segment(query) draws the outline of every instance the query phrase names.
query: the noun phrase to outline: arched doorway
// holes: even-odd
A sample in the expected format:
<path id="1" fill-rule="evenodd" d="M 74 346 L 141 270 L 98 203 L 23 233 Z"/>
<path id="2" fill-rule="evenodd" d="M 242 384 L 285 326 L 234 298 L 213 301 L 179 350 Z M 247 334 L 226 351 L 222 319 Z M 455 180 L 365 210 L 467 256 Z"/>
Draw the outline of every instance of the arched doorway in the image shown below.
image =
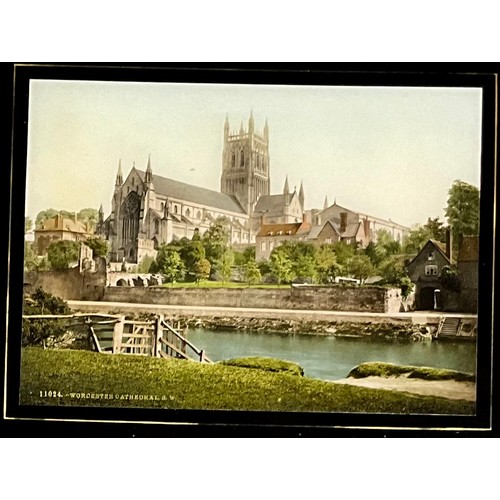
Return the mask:
<path id="1" fill-rule="evenodd" d="M 435 302 L 435 293 L 436 287 L 425 287 L 420 290 L 419 295 L 419 305 L 418 309 L 423 310 L 434 310 Z"/>

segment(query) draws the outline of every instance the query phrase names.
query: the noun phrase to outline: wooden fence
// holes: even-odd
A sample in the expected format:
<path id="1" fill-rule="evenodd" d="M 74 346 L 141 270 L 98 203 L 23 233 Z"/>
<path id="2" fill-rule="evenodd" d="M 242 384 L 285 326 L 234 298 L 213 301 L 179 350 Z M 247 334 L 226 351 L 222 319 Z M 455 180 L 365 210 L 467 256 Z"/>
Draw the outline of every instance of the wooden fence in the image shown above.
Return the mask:
<path id="1" fill-rule="evenodd" d="M 168 358 L 174 358 L 192 360 L 200 362 L 211 363 L 210 359 L 206 356 L 204 350 L 198 348 L 194 345 L 183 335 L 166 321 L 163 315 L 158 315 L 153 321 L 142 321 L 128 320 L 123 316 L 100 314 L 74 314 L 72 315 L 26 315 L 22 318 L 27 320 L 48 319 L 58 320 L 63 319 L 70 319 L 79 321 L 79 325 L 87 327 L 89 336 L 95 351 L 100 352 L 118 354 L 128 354 Z"/>

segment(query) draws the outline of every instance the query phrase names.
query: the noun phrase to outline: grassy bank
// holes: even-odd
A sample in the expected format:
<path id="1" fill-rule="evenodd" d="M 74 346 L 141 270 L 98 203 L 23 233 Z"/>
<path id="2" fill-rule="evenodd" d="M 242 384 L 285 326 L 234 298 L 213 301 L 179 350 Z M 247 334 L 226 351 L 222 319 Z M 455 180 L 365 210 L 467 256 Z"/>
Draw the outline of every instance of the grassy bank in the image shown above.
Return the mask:
<path id="1" fill-rule="evenodd" d="M 420 367 L 378 362 L 371 362 L 369 363 L 364 363 L 356 367 L 349 373 L 348 377 L 359 378 L 374 376 L 386 378 L 390 377 L 405 376 L 409 378 L 414 378 L 426 380 L 445 380 L 464 381 L 475 382 L 475 375 L 448 369 L 442 369 L 427 367 Z"/>
<path id="2" fill-rule="evenodd" d="M 440 414 L 474 414 L 474 404 L 434 397 L 414 396 L 407 394 L 337 384 L 303 377 L 288 373 L 246 368 L 219 363 L 210 364 L 122 355 L 108 355 L 82 351 L 60 350 L 44 350 L 37 348 L 24 348 L 22 356 L 21 392 L 21 404 L 46 405 L 145 407 L 156 407 L 178 409 L 226 409 L 245 410 L 325 412 L 435 413 Z"/>

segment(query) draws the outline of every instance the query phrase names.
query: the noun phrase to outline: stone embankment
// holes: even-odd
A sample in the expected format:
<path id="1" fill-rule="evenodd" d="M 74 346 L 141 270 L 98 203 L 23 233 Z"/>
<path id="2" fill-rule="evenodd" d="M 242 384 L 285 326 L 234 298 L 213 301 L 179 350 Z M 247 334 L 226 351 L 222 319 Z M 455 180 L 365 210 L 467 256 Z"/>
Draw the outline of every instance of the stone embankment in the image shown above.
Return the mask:
<path id="1" fill-rule="evenodd" d="M 431 340 L 434 327 L 407 323 L 365 323 L 318 321 L 308 321 L 281 319 L 259 318 L 213 317 L 199 317 L 176 315 L 166 316 L 166 320 L 182 328 L 226 329 L 225 330 L 265 332 L 296 334 L 353 337 L 396 338 L 416 340 Z M 137 319 L 143 316 L 139 315 Z"/>

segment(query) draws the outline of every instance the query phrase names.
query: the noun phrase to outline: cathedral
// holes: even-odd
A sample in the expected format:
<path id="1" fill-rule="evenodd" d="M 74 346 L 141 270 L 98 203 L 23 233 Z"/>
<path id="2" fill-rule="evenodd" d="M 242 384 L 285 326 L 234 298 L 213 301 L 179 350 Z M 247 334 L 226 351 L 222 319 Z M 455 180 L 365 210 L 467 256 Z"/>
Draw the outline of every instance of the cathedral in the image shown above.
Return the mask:
<path id="1" fill-rule="evenodd" d="M 267 119 L 262 133 L 256 132 L 253 116 L 251 112 L 246 131 L 241 124 L 239 131 L 231 131 L 227 116 L 224 126 L 224 139 L 222 159 L 222 169 L 219 192 L 173 180 L 154 173 L 150 157 L 145 170 L 139 170 L 134 165 L 124 181 L 120 159 L 119 161 L 109 217 L 105 221 L 100 210 L 99 232 L 110 242 L 110 261 L 118 262 L 140 263 L 145 256 L 155 256 L 159 245 L 186 237 L 191 239 L 196 229 L 202 235 L 218 217 L 223 217 L 229 225 L 231 243 L 236 246 L 255 245 L 256 234 L 263 223 L 282 222 L 296 222 L 301 219 L 304 207 L 304 195 L 302 186 L 299 194 L 289 192 L 287 178 L 282 195 L 270 195 L 269 127 Z"/>

